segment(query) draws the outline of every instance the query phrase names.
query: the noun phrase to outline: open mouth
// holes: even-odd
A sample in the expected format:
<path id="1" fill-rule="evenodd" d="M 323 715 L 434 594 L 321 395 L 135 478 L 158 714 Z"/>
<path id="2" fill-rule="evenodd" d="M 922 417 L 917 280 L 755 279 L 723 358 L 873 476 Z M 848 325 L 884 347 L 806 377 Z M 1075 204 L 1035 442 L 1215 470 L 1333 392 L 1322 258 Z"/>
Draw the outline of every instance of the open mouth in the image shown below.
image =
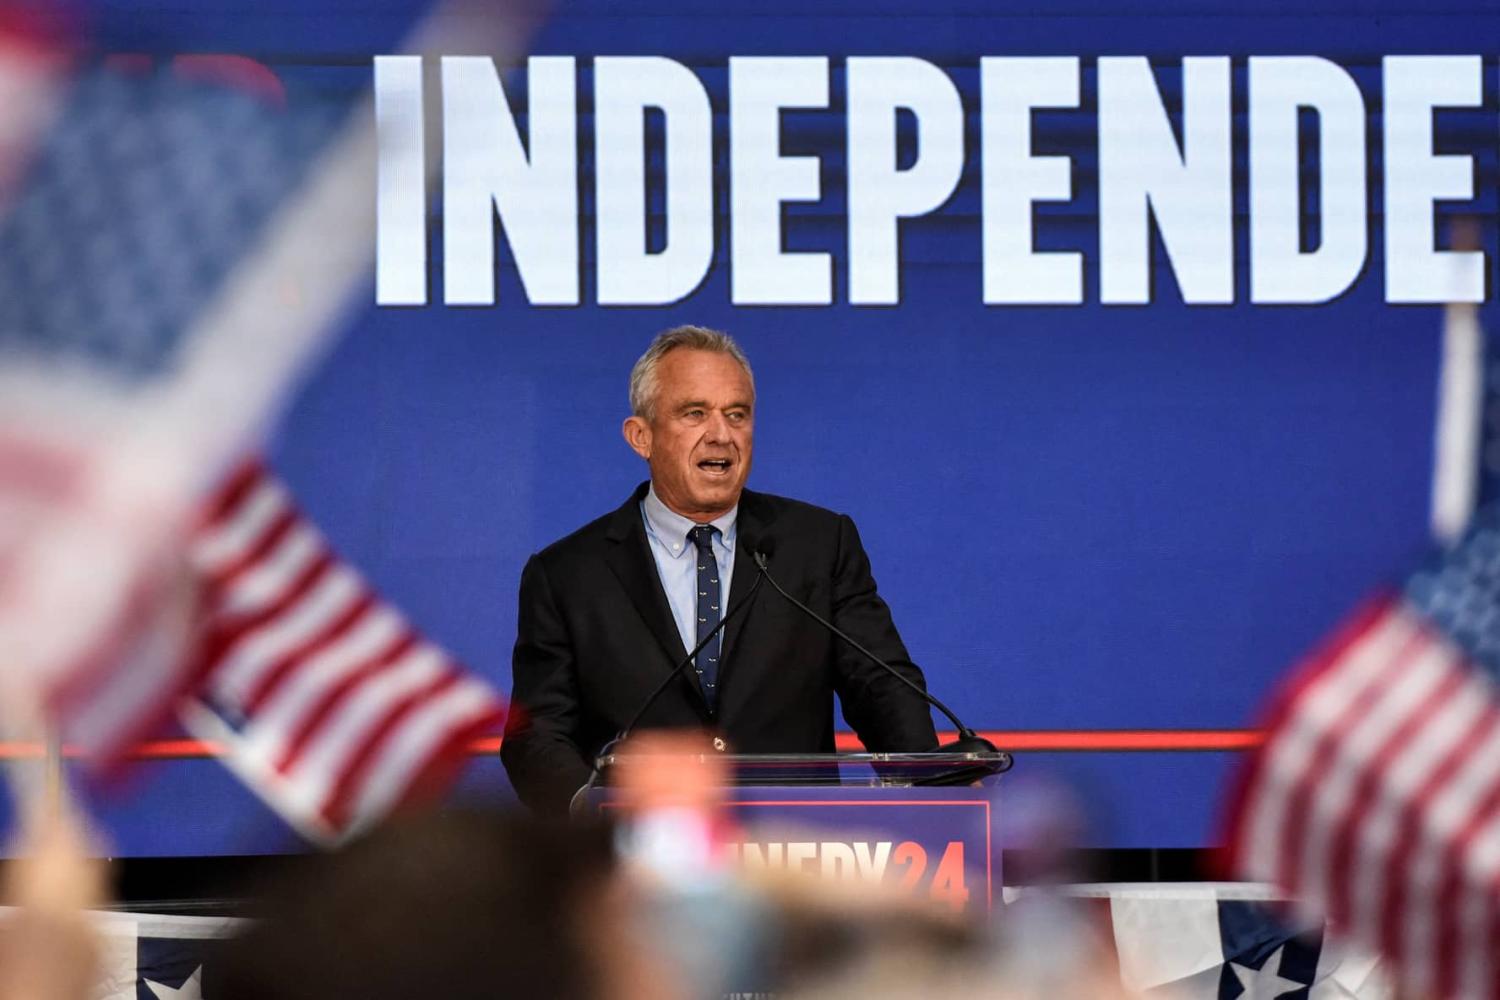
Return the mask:
<path id="1" fill-rule="evenodd" d="M 723 475 L 728 473 L 732 465 L 731 460 L 726 458 L 713 458 L 701 460 L 697 463 L 699 468 L 711 474 L 718 475 Z"/>

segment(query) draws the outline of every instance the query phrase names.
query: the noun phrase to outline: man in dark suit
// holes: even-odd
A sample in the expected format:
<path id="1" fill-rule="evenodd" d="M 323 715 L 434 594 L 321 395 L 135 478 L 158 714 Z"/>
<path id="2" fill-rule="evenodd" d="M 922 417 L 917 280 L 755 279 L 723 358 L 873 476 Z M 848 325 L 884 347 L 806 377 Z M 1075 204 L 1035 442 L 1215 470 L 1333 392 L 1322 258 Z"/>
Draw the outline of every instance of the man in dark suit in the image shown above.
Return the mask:
<path id="1" fill-rule="evenodd" d="M 531 557 L 521 577 L 511 710 L 502 749 L 503 764 L 523 801 L 543 811 L 561 811 L 588 777 L 595 753 L 624 726 L 671 670 L 754 585 L 759 552 L 780 584 L 920 686 L 923 673 L 911 662 L 877 589 L 855 526 L 849 517 L 800 502 L 744 489 L 752 457 L 754 388 L 749 362 L 730 337 L 700 327 L 680 327 L 659 335 L 631 372 L 631 414 L 622 427 L 627 442 L 649 465 L 651 476 L 623 505 Z M 927 706 L 914 692 L 823 629 L 767 587 L 715 637 L 641 718 L 640 728 L 701 728 L 716 749 L 750 753 L 833 752 L 833 696 L 838 694 L 845 718 L 871 751 L 934 750 L 937 741 Z"/>

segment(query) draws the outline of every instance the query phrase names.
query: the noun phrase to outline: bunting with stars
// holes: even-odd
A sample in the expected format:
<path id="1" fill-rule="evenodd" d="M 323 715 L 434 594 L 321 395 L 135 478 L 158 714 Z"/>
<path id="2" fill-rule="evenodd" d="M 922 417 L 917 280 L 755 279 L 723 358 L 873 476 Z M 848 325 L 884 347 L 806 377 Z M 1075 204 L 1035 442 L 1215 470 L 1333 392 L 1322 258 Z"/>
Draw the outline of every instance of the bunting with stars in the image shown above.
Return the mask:
<path id="1" fill-rule="evenodd" d="M 1119 966 L 1121 986 L 1134 996 L 1177 1000 L 1388 1000 L 1389 990 L 1382 963 L 1372 954 L 1331 939 L 1320 922 L 1289 925 L 1278 913 L 1283 906 L 1269 886 L 1248 883 L 1142 884 L 1075 886 L 1064 891 L 1091 906 Z"/>
<path id="2" fill-rule="evenodd" d="M 207 1000 L 214 995 L 214 958 L 222 941 L 236 933 L 245 921 L 236 918 L 142 914 L 100 913 L 96 915 L 100 938 L 100 977 L 93 995 L 98 1000 Z"/>

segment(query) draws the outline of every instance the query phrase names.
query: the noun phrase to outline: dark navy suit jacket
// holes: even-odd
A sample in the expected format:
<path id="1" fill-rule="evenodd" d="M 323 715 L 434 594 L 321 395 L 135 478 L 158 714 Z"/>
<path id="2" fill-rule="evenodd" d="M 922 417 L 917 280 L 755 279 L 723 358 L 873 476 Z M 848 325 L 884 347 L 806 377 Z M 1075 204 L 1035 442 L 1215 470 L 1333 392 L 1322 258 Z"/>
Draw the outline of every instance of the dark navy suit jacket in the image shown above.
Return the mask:
<path id="1" fill-rule="evenodd" d="M 535 554 L 522 572 L 513 667 L 512 709 L 500 755 L 521 800 L 542 811 L 559 812 L 588 777 L 595 754 L 624 726 L 685 653 L 650 551 L 639 505 L 648 485 L 643 483 L 621 507 Z M 692 728 L 720 735 L 739 753 L 813 753 L 834 751 L 833 700 L 837 693 L 845 718 L 870 751 L 913 751 L 935 749 L 937 742 L 928 707 L 916 694 L 798 611 L 767 584 L 725 629 L 715 708 L 711 710 L 689 669 L 648 710 L 638 728 Z M 730 609 L 751 591 L 757 569 L 751 550 L 770 550 L 769 569 L 783 587 L 918 684 L 925 684 L 921 670 L 912 663 L 877 589 L 855 526 L 849 517 L 808 504 L 747 490 L 741 495 Z"/>

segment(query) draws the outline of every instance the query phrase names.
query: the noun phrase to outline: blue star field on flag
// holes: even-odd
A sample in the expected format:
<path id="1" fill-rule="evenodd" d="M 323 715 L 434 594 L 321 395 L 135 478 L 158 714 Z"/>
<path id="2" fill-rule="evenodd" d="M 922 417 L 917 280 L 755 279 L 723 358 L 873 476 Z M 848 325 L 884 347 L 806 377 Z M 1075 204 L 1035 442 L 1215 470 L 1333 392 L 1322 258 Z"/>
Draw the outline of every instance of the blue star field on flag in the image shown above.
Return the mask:
<path id="1" fill-rule="evenodd" d="M 1484 668 L 1493 678 L 1500 670 L 1500 505 L 1490 503 L 1476 511 L 1470 526 L 1458 544 L 1435 555 L 1430 563 L 1409 578 L 1404 593 L 1407 602 L 1467 653 L 1475 665 Z"/>
<path id="2" fill-rule="evenodd" d="M 197 317 L 333 135 L 352 104 L 352 95 L 298 94 L 283 107 L 263 94 L 215 82 L 185 79 L 170 66 L 135 68 L 102 63 L 81 73 L 72 83 L 57 120 L 34 155 L 14 204 L 0 219 L 0 357 L 78 361 L 122 379 L 138 381 L 168 373 Z"/>

